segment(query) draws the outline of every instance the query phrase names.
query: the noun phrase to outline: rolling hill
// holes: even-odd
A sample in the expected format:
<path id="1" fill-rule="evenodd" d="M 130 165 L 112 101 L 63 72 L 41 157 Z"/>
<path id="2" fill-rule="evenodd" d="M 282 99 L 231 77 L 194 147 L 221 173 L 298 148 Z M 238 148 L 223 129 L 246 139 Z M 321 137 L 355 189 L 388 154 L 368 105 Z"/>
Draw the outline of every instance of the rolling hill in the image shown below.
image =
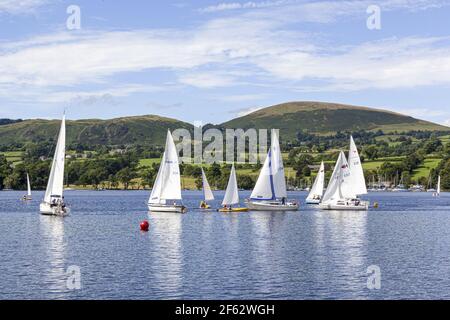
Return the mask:
<path id="1" fill-rule="evenodd" d="M 178 120 L 151 115 L 144 116 L 128 117 L 105 120 L 92 119 L 72 121 L 67 121 L 67 140 L 68 144 L 75 143 L 82 143 L 86 145 L 116 145 L 140 143 L 148 143 L 154 145 L 164 145 L 165 142 L 167 129 L 175 130 L 179 128 L 192 129 L 192 125 Z M 0 146 L 20 143 L 45 141 L 56 139 L 60 124 L 60 120 L 38 120 L 26 120 L 19 122 L 0 126 Z"/>
<path id="2" fill-rule="evenodd" d="M 361 129 L 374 131 L 380 129 L 387 133 L 394 131 L 424 130 L 433 131 L 450 131 L 450 128 L 389 111 L 341 104 L 317 102 L 290 102 L 265 108 L 236 119 L 217 125 L 208 125 L 204 128 L 212 127 L 219 128 L 265 129 L 276 128 L 280 129 L 284 139 L 294 140 L 298 132 L 305 130 L 310 133 L 319 134 L 330 134 L 340 131 L 355 131 Z M 91 119 L 71 121 L 67 121 L 67 140 L 69 144 L 76 143 L 82 143 L 86 145 L 127 145 L 137 143 L 143 143 L 163 146 L 165 141 L 166 130 L 181 128 L 192 130 L 193 126 L 188 123 L 173 119 L 152 115 L 127 117 L 106 120 Z M 2 119 L 2 125 L 0 122 L 0 147 L 29 142 L 49 141 L 56 138 L 60 120 L 16 120 Z"/>
<path id="3" fill-rule="evenodd" d="M 240 128 L 244 129 L 253 128 L 279 128 L 282 135 L 289 139 L 294 139 L 297 132 L 304 130 L 310 133 L 319 134 L 331 134 L 340 131 L 354 131 L 362 129 L 372 131 L 380 129 L 387 133 L 395 131 L 423 130 L 430 131 L 445 131 L 450 130 L 450 128 L 397 113 L 378 109 L 340 104 L 319 102 L 306 102 L 291 102 L 268 107 L 221 124 L 220 127 L 227 128 Z"/>

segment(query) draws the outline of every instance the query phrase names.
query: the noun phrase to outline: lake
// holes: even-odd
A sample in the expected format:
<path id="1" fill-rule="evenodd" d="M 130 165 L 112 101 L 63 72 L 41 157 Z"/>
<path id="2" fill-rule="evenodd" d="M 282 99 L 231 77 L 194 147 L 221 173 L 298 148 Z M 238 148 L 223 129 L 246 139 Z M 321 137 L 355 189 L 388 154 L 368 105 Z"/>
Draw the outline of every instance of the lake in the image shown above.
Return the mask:
<path id="1" fill-rule="evenodd" d="M 37 210 L 44 192 L 35 192 L 31 203 L 24 203 L 19 200 L 23 192 L 1 191 L 0 199 L 0 299 L 401 299 L 417 299 L 450 298 L 450 194 L 444 194 L 438 199 L 427 193 L 371 193 L 365 198 L 379 202 L 380 207 L 366 212 L 334 212 L 320 211 L 317 207 L 304 205 L 305 192 L 292 192 L 289 197 L 299 199 L 302 204 L 300 211 L 283 213 L 261 212 L 226 214 L 213 212 L 207 213 L 197 210 L 202 194 L 194 191 L 184 192 L 185 204 L 191 208 L 188 214 L 148 214 L 145 205 L 150 192 L 138 191 L 66 191 L 66 199 L 72 210 L 71 216 L 63 218 L 41 216 Z M 379 266 L 381 273 L 381 288 L 372 290 L 367 288 L 368 266 Z M 74 266 L 80 270 L 81 289 L 70 289 L 67 283 Z M 150 221 L 150 230 L 146 233 L 139 231 L 139 222 L 145 219 Z M 249 196 L 249 192 L 241 192 L 241 200 Z M 221 199 L 224 192 L 216 192 L 217 199 Z"/>

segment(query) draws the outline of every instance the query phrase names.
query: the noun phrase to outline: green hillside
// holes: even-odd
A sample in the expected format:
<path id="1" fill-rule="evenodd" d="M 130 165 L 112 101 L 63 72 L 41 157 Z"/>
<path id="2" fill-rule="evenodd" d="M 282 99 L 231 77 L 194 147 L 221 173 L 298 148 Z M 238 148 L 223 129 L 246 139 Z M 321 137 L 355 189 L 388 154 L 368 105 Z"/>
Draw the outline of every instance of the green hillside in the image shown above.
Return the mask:
<path id="1" fill-rule="evenodd" d="M 332 134 L 338 131 L 349 131 L 364 130 L 373 131 L 381 129 L 386 133 L 397 131 L 422 130 L 435 131 L 441 131 L 450 130 L 450 128 L 389 111 L 363 107 L 331 103 L 315 102 L 290 102 L 262 109 L 242 117 L 224 123 L 219 126 L 226 128 L 279 128 L 281 131 L 281 135 L 288 139 L 294 139 L 297 132 L 304 130 L 310 133 L 319 134 Z"/>
<path id="2" fill-rule="evenodd" d="M 252 128 L 261 129 L 280 128 L 284 141 L 295 140 L 298 132 L 305 130 L 310 133 L 321 135 L 333 134 L 339 131 L 354 131 L 362 129 L 372 131 L 381 129 L 386 133 L 397 131 L 423 130 L 432 131 L 450 131 L 450 128 L 396 113 L 376 109 L 331 103 L 313 102 L 290 102 L 262 109 L 245 116 L 231 120 L 220 125 L 210 125 L 206 127 L 245 129 Z M 189 130 L 193 128 L 191 124 L 177 120 L 153 115 L 148 115 L 104 120 L 92 119 L 72 121 L 67 121 L 67 136 L 68 144 L 80 143 L 86 146 L 111 145 L 131 145 L 135 143 L 157 145 L 164 145 L 167 129 L 185 128 Z M 60 120 L 16 120 L 2 119 L 3 126 L 0 123 L 0 147 L 23 145 L 28 142 L 39 142 L 53 140 L 57 137 Z"/>
<path id="3" fill-rule="evenodd" d="M 175 130 L 179 128 L 192 129 L 192 125 L 182 121 L 151 115 L 146 116 L 128 117 L 108 120 L 99 120 L 95 119 L 71 121 L 67 121 L 67 138 L 68 144 L 75 143 L 82 143 L 86 145 L 117 145 L 138 143 L 148 143 L 154 145 L 164 145 L 167 129 Z M 26 120 L 21 122 L 0 126 L 0 146 L 20 143 L 48 141 L 56 138 L 60 124 L 60 120 L 38 120 Z"/>

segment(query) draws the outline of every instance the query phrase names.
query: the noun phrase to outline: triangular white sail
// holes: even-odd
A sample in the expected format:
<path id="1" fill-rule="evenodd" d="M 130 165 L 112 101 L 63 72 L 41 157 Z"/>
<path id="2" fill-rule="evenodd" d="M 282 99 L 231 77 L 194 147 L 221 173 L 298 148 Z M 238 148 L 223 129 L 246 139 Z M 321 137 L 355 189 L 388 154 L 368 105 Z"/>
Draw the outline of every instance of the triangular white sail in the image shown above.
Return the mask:
<path id="1" fill-rule="evenodd" d="M 352 136 L 350 138 L 350 146 L 348 162 L 351 175 L 350 174 L 351 187 L 355 195 L 362 195 L 367 194 L 367 189 L 363 169 L 359 155 L 356 145 Z"/>
<path id="2" fill-rule="evenodd" d="M 201 169 L 202 173 L 202 180 L 204 196 L 205 201 L 210 201 L 214 200 L 214 196 L 211 189 L 206 176 L 205 172 L 204 172 L 203 168 Z"/>
<path id="3" fill-rule="evenodd" d="M 178 155 L 172 135 L 169 129 L 167 136 L 165 149 L 155 183 L 149 200 L 149 204 L 165 204 L 167 200 L 181 200 L 181 184 Z"/>
<path id="4" fill-rule="evenodd" d="M 261 170 L 259 177 L 251 195 L 251 200 L 273 200 L 287 197 L 287 192 L 283 162 L 277 134 L 275 130 L 271 130 L 271 147 L 269 151 L 264 164 Z"/>
<path id="5" fill-rule="evenodd" d="M 440 195 L 441 191 L 441 178 L 442 177 L 438 176 L 437 190 L 436 192 L 438 196 Z"/>
<path id="6" fill-rule="evenodd" d="M 234 205 L 239 203 L 239 198 L 237 181 L 235 169 L 235 168 L 233 163 L 231 170 L 229 179 L 227 187 L 224 198 L 222 204 L 223 206 L 228 205 L 226 206 Z"/>
<path id="7" fill-rule="evenodd" d="M 32 193 L 31 195 L 31 186 L 29 176 L 27 172 L 27 193 L 28 197 L 31 197 Z"/>
<path id="8" fill-rule="evenodd" d="M 63 194 L 64 178 L 65 149 L 66 132 L 65 119 L 65 115 L 64 114 L 62 121 L 57 144 L 53 160 L 48 183 L 44 198 L 44 202 L 49 203 L 51 202 L 52 198 L 62 198 Z"/>
<path id="9" fill-rule="evenodd" d="M 354 198 L 355 194 L 351 190 L 351 184 L 349 180 L 350 174 L 349 167 L 344 153 L 341 151 L 332 174 L 330 181 L 322 199 L 322 203 L 326 203 L 330 201 L 348 198 Z"/>
<path id="10" fill-rule="evenodd" d="M 311 200 L 319 198 L 321 198 L 324 192 L 324 185 L 325 175 L 324 162 L 322 161 L 317 175 L 313 185 L 307 198 L 307 200 Z"/>

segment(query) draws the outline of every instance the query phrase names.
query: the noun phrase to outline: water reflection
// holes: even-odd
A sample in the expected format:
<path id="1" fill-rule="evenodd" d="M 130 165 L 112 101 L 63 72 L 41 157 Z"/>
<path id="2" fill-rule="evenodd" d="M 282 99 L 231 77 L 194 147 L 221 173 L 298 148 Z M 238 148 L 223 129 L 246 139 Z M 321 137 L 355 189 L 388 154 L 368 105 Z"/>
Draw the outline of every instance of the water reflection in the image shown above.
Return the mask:
<path id="1" fill-rule="evenodd" d="M 273 287 L 277 283 L 283 283 L 287 273 L 284 262 L 284 252 L 285 240 L 283 237 L 284 229 L 283 222 L 289 213 L 283 212 L 274 212 L 254 212 L 250 213 L 252 228 L 251 244 L 252 246 L 252 259 L 251 263 L 255 266 L 251 272 L 255 272 L 256 276 L 254 286 L 254 293 L 262 297 L 269 298 L 279 298 L 278 296 L 283 289 L 282 287 Z"/>
<path id="2" fill-rule="evenodd" d="M 46 216 L 40 215 L 41 244 L 46 254 L 46 258 L 45 265 L 49 267 L 44 269 L 44 281 L 48 288 L 50 295 L 56 299 L 62 299 L 66 297 L 67 287 L 66 283 L 67 277 L 65 271 L 66 265 L 66 245 L 64 237 L 64 218 Z"/>
<path id="3" fill-rule="evenodd" d="M 342 291 L 348 291 L 351 297 L 352 292 L 360 292 L 364 289 L 366 282 L 366 276 L 365 271 L 368 266 L 367 257 L 367 212 L 341 211 L 330 211 L 324 212 L 320 211 L 314 214 L 314 247 L 316 254 L 316 261 L 315 265 L 323 270 L 321 273 L 316 273 L 317 281 L 334 282 L 340 286 Z"/>
<path id="4" fill-rule="evenodd" d="M 161 292 L 165 298 L 172 299 L 179 298 L 182 281 L 182 247 L 181 243 L 182 229 L 182 215 L 178 213 L 157 213 L 153 212 L 149 214 L 151 226 L 151 244 L 152 266 L 153 272 L 152 274 L 154 283 L 152 285 L 157 290 Z"/>

